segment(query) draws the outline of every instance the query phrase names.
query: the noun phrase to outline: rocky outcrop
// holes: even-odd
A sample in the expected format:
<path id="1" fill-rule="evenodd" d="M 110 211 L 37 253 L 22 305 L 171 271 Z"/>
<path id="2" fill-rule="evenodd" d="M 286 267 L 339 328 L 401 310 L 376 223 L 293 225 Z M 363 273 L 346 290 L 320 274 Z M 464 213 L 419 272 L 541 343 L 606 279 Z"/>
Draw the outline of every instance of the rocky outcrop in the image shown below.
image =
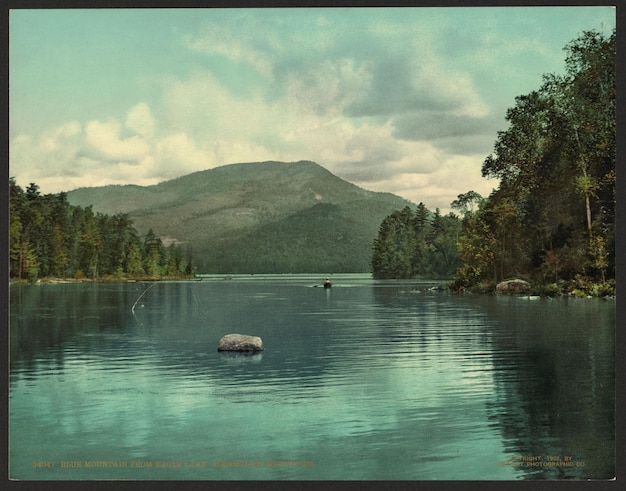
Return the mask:
<path id="1" fill-rule="evenodd" d="M 264 350 L 262 339 L 257 336 L 253 336 L 238 334 L 229 334 L 222 337 L 219 342 L 218 351 L 252 352 L 258 352 Z"/>
<path id="2" fill-rule="evenodd" d="M 531 290 L 531 285 L 527 281 L 520 279 L 509 279 L 501 282 L 497 284 L 496 289 L 496 293 L 501 294 L 529 294 Z"/>

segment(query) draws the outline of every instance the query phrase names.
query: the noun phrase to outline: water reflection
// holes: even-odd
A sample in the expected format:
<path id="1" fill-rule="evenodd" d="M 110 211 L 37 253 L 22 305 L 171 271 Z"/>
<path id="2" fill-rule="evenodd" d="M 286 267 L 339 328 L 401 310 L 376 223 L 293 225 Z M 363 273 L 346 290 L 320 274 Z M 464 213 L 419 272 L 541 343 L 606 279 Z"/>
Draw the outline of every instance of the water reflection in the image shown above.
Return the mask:
<path id="1" fill-rule="evenodd" d="M 263 357 L 262 353 L 240 352 L 230 352 L 224 351 L 219 353 L 220 359 L 227 363 L 233 364 L 252 363 L 259 363 L 262 361 Z"/>
<path id="2" fill-rule="evenodd" d="M 87 351 L 103 348 L 102 344 L 112 341 L 107 333 L 123 334 L 125 330 L 125 323 L 120 321 L 120 315 L 124 313 L 128 304 L 128 295 L 126 291 L 115 286 L 95 284 L 79 288 L 74 285 L 59 284 L 38 286 L 18 285 L 11 286 L 11 319 L 10 358 L 12 367 L 18 365 L 20 370 L 11 370 L 12 375 L 44 373 L 48 370 L 62 371 L 65 357 L 69 353 Z M 85 305 L 98 306 L 94 309 L 86 309 Z"/>
<path id="3" fill-rule="evenodd" d="M 312 278 L 291 277 L 286 281 L 244 280 L 152 284 L 11 286 L 11 382 L 12 474 L 32 476 L 32 458 L 160 458 L 273 460 L 278 459 L 315 460 L 316 466 L 304 468 L 207 469 L 141 471 L 121 470 L 71 474 L 82 478 L 249 479 L 480 479 L 609 477 L 613 468 L 613 310 L 611 304 L 558 301 L 525 302 L 510 298 L 459 296 L 428 290 L 431 285 L 408 282 L 380 282 L 355 278 L 334 282 L 333 289 L 312 288 Z M 583 468 L 519 468 L 497 466 L 511 456 L 570 455 L 587 465 Z M 261 354 L 217 353 L 218 339 L 232 331 L 261 336 L 267 349 Z M 46 475 L 53 479 L 68 478 L 58 469 Z"/>
<path id="4" fill-rule="evenodd" d="M 579 464 L 572 467 L 531 467 L 525 469 L 529 478 L 540 479 L 605 479 L 613 476 L 615 471 L 614 434 L 614 306 L 602 301 L 579 299 L 553 301 L 543 300 L 543 304 L 530 310 L 517 299 L 493 299 L 489 306 L 491 317 L 501 319 L 495 339 L 498 355 L 494 360 L 494 374 L 499 397 L 491 408 L 504 436 L 508 451 L 514 454 L 529 456 L 570 456 Z"/>

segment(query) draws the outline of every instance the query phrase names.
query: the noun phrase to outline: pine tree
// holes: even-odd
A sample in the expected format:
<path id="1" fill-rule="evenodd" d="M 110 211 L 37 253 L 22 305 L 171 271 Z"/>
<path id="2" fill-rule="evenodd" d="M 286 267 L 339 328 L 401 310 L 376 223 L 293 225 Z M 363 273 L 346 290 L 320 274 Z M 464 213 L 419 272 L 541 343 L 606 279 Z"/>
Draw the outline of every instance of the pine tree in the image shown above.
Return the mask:
<path id="1" fill-rule="evenodd" d="M 158 276 L 163 274 L 164 270 L 164 260 L 166 255 L 164 247 L 160 238 L 155 235 L 153 230 L 151 228 L 144 239 L 144 269 L 147 274 L 153 276 Z"/>

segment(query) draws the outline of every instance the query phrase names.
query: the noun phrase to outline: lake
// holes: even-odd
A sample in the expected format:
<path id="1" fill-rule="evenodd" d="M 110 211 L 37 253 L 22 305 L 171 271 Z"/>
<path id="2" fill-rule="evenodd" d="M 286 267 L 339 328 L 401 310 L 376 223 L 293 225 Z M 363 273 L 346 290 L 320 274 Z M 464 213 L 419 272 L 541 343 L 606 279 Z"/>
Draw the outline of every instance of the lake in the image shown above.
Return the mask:
<path id="1" fill-rule="evenodd" d="M 10 285 L 10 478 L 29 480 L 121 479 L 180 480 L 434 480 L 606 479 L 614 477 L 614 371 L 615 300 L 568 298 L 546 299 L 454 294 L 430 289 L 436 282 L 374 280 L 368 275 L 334 275 L 332 289 L 321 288 L 323 277 L 312 275 L 239 276 L 229 279 L 209 275 L 200 281 L 143 283 L 86 283 Z M 256 356 L 216 352 L 219 339 L 230 332 L 261 336 L 266 349 Z"/>

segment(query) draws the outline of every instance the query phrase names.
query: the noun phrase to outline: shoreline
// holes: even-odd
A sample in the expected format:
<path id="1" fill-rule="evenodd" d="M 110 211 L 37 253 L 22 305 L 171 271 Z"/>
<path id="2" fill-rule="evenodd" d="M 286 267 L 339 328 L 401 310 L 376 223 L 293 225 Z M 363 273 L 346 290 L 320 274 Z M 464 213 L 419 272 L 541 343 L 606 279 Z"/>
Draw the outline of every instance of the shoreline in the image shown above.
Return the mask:
<path id="1" fill-rule="evenodd" d="M 82 283 L 124 283 L 147 282 L 161 282 L 186 280 L 193 281 L 200 281 L 201 279 L 194 276 L 183 276 L 149 276 L 127 277 L 114 277 L 92 278 L 72 278 L 50 277 L 39 278 L 33 281 L 27 279 L 9 278 L 9 284 L 59 284 Z"/>
<path id="2" fill-rule="evenodd" d="M 557 298 L 562 297 L 585 298 L 603 298 L 607 299 L 616 297 L 616 290 L 614 281 L 609 280 L 603 284 L 588 283 L 584 285 L 577 285 L 572 283 L 556 286 L 556 284 L 534 285 L 529 293 L 521 294 L 501 294 L 503 295 L 539 298 Z M 98 278 L 79 278 L 45 277 L 34 280 L 13 278 L 9 278 L 9 285 L 34 284 L 62 284 L 85 283 L 144 283 L 190 281 L 200 281 L 204 279 L 195 275 L 161 276 L 116 277 L 112 276 Z M 445 289 L 451 293 L 458 294 L 499 295 L 491 285 L 476 285 L 464 288 L 455 287 L 454 282 L 446 284 Z M 233 279 L 232 275 L 225 275 L 224 280 Z"/>

